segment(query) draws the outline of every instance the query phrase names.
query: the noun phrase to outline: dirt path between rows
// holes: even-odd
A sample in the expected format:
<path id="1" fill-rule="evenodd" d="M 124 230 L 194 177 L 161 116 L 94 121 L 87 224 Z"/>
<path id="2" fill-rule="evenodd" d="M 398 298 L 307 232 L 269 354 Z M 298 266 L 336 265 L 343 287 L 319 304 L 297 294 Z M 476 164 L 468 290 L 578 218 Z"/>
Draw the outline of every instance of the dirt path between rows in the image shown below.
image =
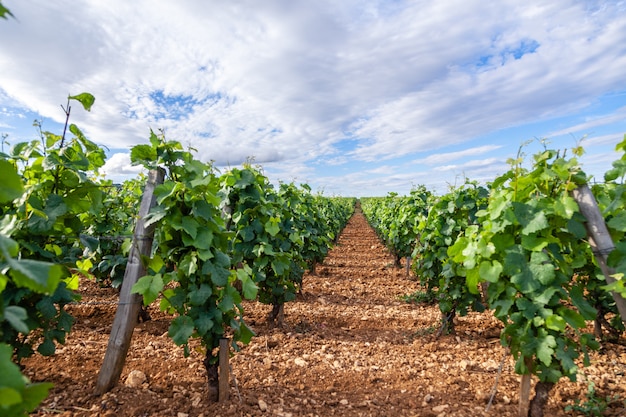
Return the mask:
<path id="1" fill-rule="evenodd" d="M 315 275 L 305 275 L 303 292 L 298 299 L 285 307 L 285 326 L 281 329 L 269 329 L 264 323 L 269 307 L 253 302 L 245 303 L 246 320 L 258 335 L 231 359 L 233 378 L 229 400 L 223 403 L 208 403 L 202 352 L 194 350 L 189 358 L 166 336 L 170 318 L 161 314 L 155 305 L 149 308 L 153 319 L 137 326 L 120 385 L 100 398 L 92 395 L 107 344 L 117 298 L 116 290 L 99 288 L 89 280 L 81 284 L 82 302 L 68 308 L 77 321 L 66 343 L 53 358 L 37 356 L 27 360 L 25 373 L 34 381 L 52 381 L 56 386 L 35 416 L 292 416 L 516 416 L 519 378 L 513 371 L 513 360 L 507 357 L 502 368 L 497 394 L 489 412 L 485 411 L 504 353 L 499 341 L 500 324 L 488 313 L 458 317 L 456 335 L 435 337 L 439 319 L 438 307 L 407 304 L 400 297 L 420 289 L 415 279 L 406 276 L 405 269 L 394 268 L 392 259 L 358 210 L 340 237 L 339 241 Z M 562 411 L 575 398 L 584 398 L 588 379 L 596 383 L 597 396 L 617 395 L 626 399 L 626 348 L 622 345 L 606 345 L 602 354 L 593 353 L 591 365 L 577 383 L 561 381 L 554 390 L 546 411 L 546 416 L 579 415 Z M 621 401 L 612 401 L 604 416 L 626 415 L 626 409 Z"/>

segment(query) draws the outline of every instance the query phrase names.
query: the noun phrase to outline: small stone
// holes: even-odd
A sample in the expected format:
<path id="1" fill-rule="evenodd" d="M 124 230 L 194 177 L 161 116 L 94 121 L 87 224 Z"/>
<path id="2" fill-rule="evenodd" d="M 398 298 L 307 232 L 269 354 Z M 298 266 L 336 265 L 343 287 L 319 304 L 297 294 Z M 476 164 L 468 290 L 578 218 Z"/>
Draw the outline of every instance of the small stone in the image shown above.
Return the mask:
<path id="1" fill-rule="evenodd" d="M 508 404 L 507 405 L 511 403 L 511 399 L 507 396 L 505 394 L 502 398 L 504 404 Z"/>
<path id="2" fill-rule="evenodd" d="M 189 417 L 189 414 L 188 413 L 178 412 L 177 415 L 177 417 Z"/>
<path id="3" fill-rule="evenodd" d="M 348 405 L 349 403 L 350 402 L 346 399 L 342 399 L 341 401 L 340 399 L 340 404 L 344 405 Z"/>
<path id="4" fill-rule="evenodd" d="M 304 367 L 308 366 L 308 364 L 304 359 L 297 357 L 299 358 L 294 359 L 294 362 L 297 366 Z"/>
<path id="5" fill-rule="evenodd" d="M 437 406 L 436 406 L 432 408 L 432 411 L 436 413 L 440 413 L 444 412 L 448 407 L 449 409 L 449 405 L 445 404 Z"/>
<path id="6" fill-rule="evenodd" d="M 127 387 L 136 388 L 141 386 L 147 379 L 146 375 L 141 371 L 137 370 L 132 370 L 134 371 L 131 371 L 126 379 L 125 384 Z"/>
<path id="7" fill-rule="evenodd" d="M 434 398 L 435 397 L 430 394 L 426 394 L 424 397 L 424 403 L 428 403 L 427 404 L 431 402 Z"/>
<path id="8" fill-rule="evenodd" d="M 268 406 L 266 402 L 264 400 L 260 399 L 259 398 L 258 403 L 259 409 L 263 412 L 264 412 L 268 410 Z"/>

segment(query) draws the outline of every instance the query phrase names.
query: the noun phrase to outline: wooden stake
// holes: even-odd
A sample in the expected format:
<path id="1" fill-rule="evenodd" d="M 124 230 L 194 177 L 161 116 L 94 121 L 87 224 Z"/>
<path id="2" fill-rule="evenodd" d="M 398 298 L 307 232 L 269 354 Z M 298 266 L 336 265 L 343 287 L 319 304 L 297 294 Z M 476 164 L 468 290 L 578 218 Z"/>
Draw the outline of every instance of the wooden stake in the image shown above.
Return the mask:
<path id="1" fill-rule="evenodd" d="M 229 396 L 229 372 L 230 368 L 229 361 L 229 340 L 226 338 L 221 338 L 219 345 L 219 381 L 218 398 L 218 402 L 224 402 L 228 400 Z"/>
<path id="2" fill-rule="evenodd" d="M 145 275 L 146 270 L 141 258 L 150 256 L 153 240 L 155 224 L 145 227 L 145 218 L 151 208 L 157 203 L 153 192 L 156 186 L 163 183 L 164 177 L 164 171 L 160 169 L 149 171 L 148 179 L 141 202 L 138 219 L 135 228 L 133 241 L 120 293 L 119 301 L 103 363 L 96 383 L 95 394 L 100 395 L 111 390 L 118 382 L 124 366 L 126 356 L 131 342 L 133 330 L 137 323 L 138 317 L 142 302 L 142 297 L 138 294 L 131 293 L 132 286 L 137 282 L 139 278 Z"/>
<path id="3" fill-rule="evenodd" d="M 531 378 L 531 374 L 521 374 L 520 391 L 520 396 L 518 416 L 521 417 L 528 417 L 529 410 L 530 396 Z"/>
<path id="4" fill-rule="evenodd" d="M 606 264 L 608 255 L 615 247 L 597 203 L 591 191 L 587 185 L 583 185 L 572 191 L 572 195 L 578 204 L 581 212 L 585 217 L 587 221 L 585 224 L 587 231 L 589 243 L 608 285 L 616 281 L 612 275 L 616 272 Z M 626 301 L 618 292 L 611 292 L 622 321 L 626 326 Z"/>

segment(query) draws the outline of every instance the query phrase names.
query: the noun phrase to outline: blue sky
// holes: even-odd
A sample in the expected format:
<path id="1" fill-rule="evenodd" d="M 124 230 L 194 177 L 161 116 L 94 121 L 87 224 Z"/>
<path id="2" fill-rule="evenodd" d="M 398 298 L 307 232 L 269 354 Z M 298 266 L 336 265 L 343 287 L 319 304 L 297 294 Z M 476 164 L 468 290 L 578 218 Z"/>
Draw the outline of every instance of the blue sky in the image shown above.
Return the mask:
<path id="1" fill-rule="evenodd" d="M 583 169 L 599 178 L 618 156 L 613 150 L 626 134 L 626 1 L 542 0 L 488 2 L 481 0 L 404 1 L 400 0 L 271 0 L 191 1 L 135 0 L 32 1 L 2 0 L 17 18 L 0 22 L 0 133 L 7 134 L 9 143 L 37 138 L 32 120 L 43 119 L 45 130 L 60 131 L 66 96 L 88 90 L 97 99 L 90 114 L 75 106 L 71 118 L 93 141 L 110 149 L 105 173 L 116 181 L 137 174 L 128 161 L 129 148 L 148 141 L 149 129 L 164 129 L 168 138 L 199 150 L 197 156 L 224 170 L 253 158 L 273 181 L 305 182 L 328 195 L 365 196 L 407 193 L 418 184 L 440 193 L 467 178 L 484 182 L 507 170 L 506 159 L 515 156 L 522 142 L 546 137 L 554 149 L 572 148 L 584 136 Z M 542 147 L 537 139 L 524 150 L 530 156 Z"/>

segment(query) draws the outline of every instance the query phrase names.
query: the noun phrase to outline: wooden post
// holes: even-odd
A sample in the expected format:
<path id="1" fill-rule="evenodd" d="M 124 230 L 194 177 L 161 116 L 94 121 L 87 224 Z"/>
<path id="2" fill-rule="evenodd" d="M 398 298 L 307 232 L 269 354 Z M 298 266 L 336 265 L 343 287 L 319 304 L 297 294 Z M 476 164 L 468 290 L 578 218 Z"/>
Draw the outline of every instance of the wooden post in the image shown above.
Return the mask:
<path id="1" fill-rule="evenodd" d="M 518 414 L 519 417 L 528 417 L 530 400 L 531 376 L 531 374 L 521 374 L 520 389 L 520 396 Z"/>
<path id="2" fill-rule="evenodd" d="M 589 243 L 608 285 L 616 281 L 612 275 L 616 272 L 606 264 L 608 255 L 615 247 L 597 203 L 591 191 L 587 185 L 583 185 L 572 191 L 572 195 L 578 204 L 581 212 L 585 217 L 587 221 L 585 224 L 587 231 Z M 612 291 L 612 295 L 623 323 L 626 325 L 626 300 L 619 293 Z"/>
<path id="3" fill-rule="evenodd" d="M 228 400 L 229 396 L 229 367 L 230 369 L 229 360 L 229 347 L 227 338 L 221 338 L 219 342 L 219 375 L 218 402 L 224 402 Z"/>
<path id="4" fill-rule="evenodd" d="M 142 303 L 141 295 L 131 293 L 132 286 L 146 273 L 146 269 L 142 261 L 142 257 L 150 256 L 153 240 L 155 224 L 145 227 L 145 219 L 151 208 L 157 203 L 153 192 L 156 186 L 163 183 L 165 172 L 161 169 L 149 171 L 147 182 L 142 199 L 133 238 L 133 244 L 130 251 L 120 294 L 119 301 L 103 363 L 96 384 L 95 395 L 101 395 L 113 388 L 119 380 L 124 366 L 126 356 L 130 346 L 133 330 L 137 323 L 139 311 Z"/>

